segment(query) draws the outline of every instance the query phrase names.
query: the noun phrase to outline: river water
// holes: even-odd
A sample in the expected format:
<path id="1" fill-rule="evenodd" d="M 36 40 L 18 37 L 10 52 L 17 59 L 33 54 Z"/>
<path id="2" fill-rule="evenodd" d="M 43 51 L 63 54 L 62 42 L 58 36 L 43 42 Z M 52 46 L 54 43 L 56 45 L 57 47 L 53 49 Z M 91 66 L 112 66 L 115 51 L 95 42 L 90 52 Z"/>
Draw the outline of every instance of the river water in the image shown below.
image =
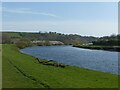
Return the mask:
<path id="1" fill-rule="evenodd" d="M 105 51 L 101 50 L 94 50 L 79 48 L 74 47 L 70 46 L 35 46 L 33 47 L 29 47 L 19 50 L 23 53 L 31 55 L 38 58 L 44 58 L 42 59 L 52 60 L 62 63 L 75 66 L 86 68 L 94 70 L 102 71 L 103 72 L 107 72 L 115 74 L 118 74 L 118 52 Z"/>

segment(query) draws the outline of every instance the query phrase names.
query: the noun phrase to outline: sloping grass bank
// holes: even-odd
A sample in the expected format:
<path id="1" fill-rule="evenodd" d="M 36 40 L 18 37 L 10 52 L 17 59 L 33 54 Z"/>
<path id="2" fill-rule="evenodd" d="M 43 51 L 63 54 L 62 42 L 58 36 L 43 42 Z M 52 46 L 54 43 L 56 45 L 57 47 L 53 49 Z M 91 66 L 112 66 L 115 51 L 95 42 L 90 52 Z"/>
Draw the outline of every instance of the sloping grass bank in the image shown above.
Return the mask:
<path id="1" fill-rule="evenodd" d="M 38 62 L 34 57 L 20 53 L 18 48 L 14 45 L 3 45 L 3 52 L 2 56 L 3 60 L 3 88 L 117 88 L 118 86 L 118 76 L 116 75 L 105 73 L 102 72 L 85 69 L 72 66 L 66 66 L 65 68 L 61 68 L 48 65 L 44 65 L 39 63 Z"/>

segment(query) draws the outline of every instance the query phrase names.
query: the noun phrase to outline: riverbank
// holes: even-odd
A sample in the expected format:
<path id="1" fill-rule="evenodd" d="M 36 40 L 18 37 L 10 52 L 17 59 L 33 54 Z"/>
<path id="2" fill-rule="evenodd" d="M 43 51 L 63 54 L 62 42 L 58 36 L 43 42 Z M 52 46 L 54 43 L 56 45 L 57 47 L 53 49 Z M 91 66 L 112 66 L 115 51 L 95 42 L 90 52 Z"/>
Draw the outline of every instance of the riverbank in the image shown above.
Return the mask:
<path id="1" fill-rule="evenodd" d="M 61 68 L 49 65 L 40 64 L 36 59 L 37 58 L 19 52 L 19 49 L 14 45 L 6 45 L 8 44 L 4 45 L 3 46 L 2 56 L 3 60 L 3 88 L 117 88 L 118 82 L 118 75 L 115 75 L 107 73 L 91 70 L 81 68 L 73 66 L 66 66 L 65 68 Z"/>
<path id="2" fill-rule="evenodd" d="M 100 46 L 88 45 L 73 45 L 73 47 L 83 48 L 88 49 L 92 49 L 101 50 L 114 51 L 120 52 L 120 46 Z"/>

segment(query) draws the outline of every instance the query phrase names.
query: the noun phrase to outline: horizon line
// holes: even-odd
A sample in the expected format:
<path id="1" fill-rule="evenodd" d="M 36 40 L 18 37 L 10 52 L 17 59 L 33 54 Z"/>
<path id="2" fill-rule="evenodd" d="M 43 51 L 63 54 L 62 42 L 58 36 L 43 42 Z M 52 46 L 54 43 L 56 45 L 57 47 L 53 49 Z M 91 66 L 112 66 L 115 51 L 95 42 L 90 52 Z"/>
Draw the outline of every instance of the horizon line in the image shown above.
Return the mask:
<path id="1" fill-rule="evenodd" d="M 73 35 L 77 35 L 86 37 L 90 36 L 88 37 L 99 37 L 97 38 L 101 37 L 115 35 L 120 35 L 119 33 L 115 34 L 116 33 L 112 33 L 109 35 L 96 36 L 92 35 L 83 35 L 76 33 L 68 33 L 56 32 L 56 34 L 60 34 L 71 35 L 72 34 Z M 18 33 L 47 33 L 51 32 L 55 33 L 55 31 L 13 31 L 7 30 L 9 31 L 0 31 L 0 33 L 3 32 L 8 32 L 11 33 L 9 32 Z"/>

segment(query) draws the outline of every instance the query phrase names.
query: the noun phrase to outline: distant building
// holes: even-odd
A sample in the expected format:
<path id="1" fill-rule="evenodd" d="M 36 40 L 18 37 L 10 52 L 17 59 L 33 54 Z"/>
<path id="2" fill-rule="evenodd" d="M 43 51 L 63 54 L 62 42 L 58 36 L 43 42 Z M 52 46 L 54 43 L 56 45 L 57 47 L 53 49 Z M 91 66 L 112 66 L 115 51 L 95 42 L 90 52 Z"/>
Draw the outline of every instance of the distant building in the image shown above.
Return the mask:
<path id="1" fill-rule="evenodd" d="M 93 43 L 88 43 L 88 45 L 93 45 Z"/>
<path id="2" fill-rule="evenodd" d="M 85 45 L 93 45 L 93 43 L 88 43 L 86 44 L 82 44 Z"/>
<path id="3" fill-rule="evenodd" d="M 60 41 L 41 41 L 37 40 L 39 41 L 32 41 L 33 44 L 43 44 L 48 43 L 52 45 L 63 45 L 64 43 Z"/>
<path id="4" fill-rule="evenodd" d="M 54 45 L 59 44 L 65 44 L 63 42 L 59 41 L 49 41 L 51 45 L 52 43 Z"/>

